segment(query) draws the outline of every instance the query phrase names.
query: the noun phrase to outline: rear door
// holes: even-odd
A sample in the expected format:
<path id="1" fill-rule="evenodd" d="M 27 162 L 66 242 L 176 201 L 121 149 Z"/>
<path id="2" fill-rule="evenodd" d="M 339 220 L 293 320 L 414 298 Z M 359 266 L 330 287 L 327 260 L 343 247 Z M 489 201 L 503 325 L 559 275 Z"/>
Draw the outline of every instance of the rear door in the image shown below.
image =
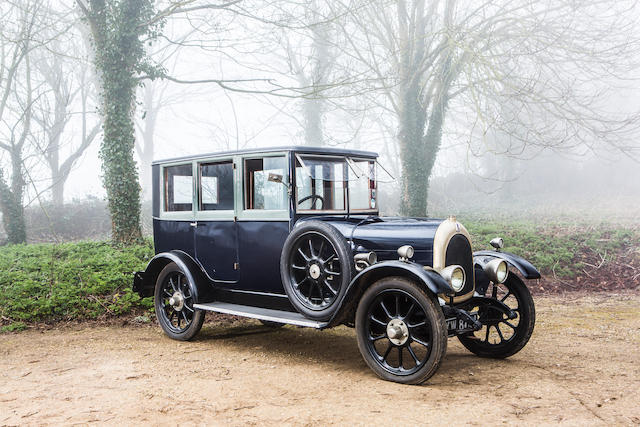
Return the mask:
<path id="1" fill-rule="evenodd" d="M 196 220 L 193 225 L 195 236 L 195 255 L 209 276 L 215 280 L 236 283 L 239 277 L 238 248 L 238 230 L 236 222 L 235 206 L 236 166 L 233 158 L 196 162 L 195 167 L 195 173 L 197 178 L 196 193 Z"/>

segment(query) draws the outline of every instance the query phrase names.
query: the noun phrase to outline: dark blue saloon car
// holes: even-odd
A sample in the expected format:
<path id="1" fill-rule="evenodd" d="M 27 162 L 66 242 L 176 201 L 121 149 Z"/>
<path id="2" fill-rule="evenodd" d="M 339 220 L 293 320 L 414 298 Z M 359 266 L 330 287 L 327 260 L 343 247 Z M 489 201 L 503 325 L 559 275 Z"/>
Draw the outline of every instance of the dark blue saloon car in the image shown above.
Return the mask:
<path id="1" fill-rule="evenodd" d="M 260 319 L 266 326 L 294 325 L 322 329 L 342 325 L 355 327 L 359 349 L 366 363 L 383 379 L 410 384 L 421 383 L 435 373 L 445 355 L 448 337 L 457 336 L 465 347 L 479 356 L 503 358 L 522 350 L 533 332 L 535 317 L 534 302 L 523 280 L 541 277 L 528 261 L 503 251 L 500 237 L 490 241 L 494 249 L 472 253 L 469 232 L 453 217 L 446 219 L 380 217 L 376 174 L 381 169 L 373 152 L 324 148 L 282 147 L 218 153 L 160 161 L 153 163 L 153 230 L 156 255 L 143 272 L 135 273 L 134 288 L 142 297 L 154 296 L 157 318 L 166 335 L 178 340 L 189 340 L 200 330 L 207 310 Z"/>

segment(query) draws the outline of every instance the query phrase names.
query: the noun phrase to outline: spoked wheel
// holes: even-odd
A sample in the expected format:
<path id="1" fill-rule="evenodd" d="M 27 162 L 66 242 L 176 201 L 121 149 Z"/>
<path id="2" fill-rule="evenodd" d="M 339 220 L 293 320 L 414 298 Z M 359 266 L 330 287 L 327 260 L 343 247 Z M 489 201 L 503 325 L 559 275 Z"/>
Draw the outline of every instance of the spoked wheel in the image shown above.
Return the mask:
<path id="1" fill-rule="evenodd" d="M 356 327 L 359 349 L 365 361 L 374 372 L 383 379 L 408 384 L 420 384 L 432 376 L 437 370 L 446 352 L 447 340 L 447 331 L 443 314 L 434 297 L 427 294 L 413 282 L 399 277 L 391 277 L 379 280 L 366 291 L 361 299 L 356 312 Z"/>
<path id="2" fill-rule="evenodd" d="M 309 318 L 320 320 L 328 319 L 337 305 L 336 303 L 343 295 L 352 276 L 353 260 L 345 239 L 333 226 L 319 221 L 308 221 L 295 229 L 290 235 L 284 245 L 281 260 L 281 274 L 285 290 L 295 308 Z"/>
<path id="3" fill-rule="evenodd" d="M 510 274 L 504 284 L 491 283 L 485 295 L 503 303 L 516 313 L 516 317 L 509 320 L 504 313 L 492 307 L 483 306 L 469 307 L 470 310 L 478 310 L 479 320 L 483 325 L 483 329 L 457 337 L 465 347 L 476 355 L 484 357 L 503 358 L 511 356 L 521 350 L 526 344 L 533 333 L 535 322 L 535 308 L 533 300 L 528 289 L 521 279 L 514 274 Z"/>
<path id="4" fill-rule="evenodd" d="M 189 340 L 201 329 L 204 318 L 204 311 L 193 309 L 193 294 L 189 283 L 183 271 L 174 263 L 169 263 L 161 272 L 157 279 L 155 291 L 155 307 L 158 320 L 165 333 L 170 337 L 177 340 Z"/>

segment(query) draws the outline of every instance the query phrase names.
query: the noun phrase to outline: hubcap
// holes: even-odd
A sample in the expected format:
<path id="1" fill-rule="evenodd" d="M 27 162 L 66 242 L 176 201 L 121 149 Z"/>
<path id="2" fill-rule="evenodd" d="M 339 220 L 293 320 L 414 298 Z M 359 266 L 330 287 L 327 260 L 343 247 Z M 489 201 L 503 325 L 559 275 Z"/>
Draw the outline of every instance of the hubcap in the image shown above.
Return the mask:
<path id="1" fill-rule="evenodd" d="M 392 343 L 396 345 L 401 346 L 405 344 L 409 337 L 409 330 L 406 324 L 402 320 L 398 319 L 393 319 L 387 324 L 386 331 L 387 335 L 389 339 Z"/>
<path id="2" fill-rule="evenodd" d="M 321 271 L 321 270 L 317 263 L 316 265 L 315 263 L 309 266 L 309 274 L 312 279 L 316 280 L 320 277 Z"/>
<path id="3" fill-rule="evenodd" d="M 184 305 L 184 298 L 183 294 L 179 291 L 176 291 L 169 300 L 169 304 L 173 307 L 173 309 L 177 311 L 181 311 L 183 309 Z"/>

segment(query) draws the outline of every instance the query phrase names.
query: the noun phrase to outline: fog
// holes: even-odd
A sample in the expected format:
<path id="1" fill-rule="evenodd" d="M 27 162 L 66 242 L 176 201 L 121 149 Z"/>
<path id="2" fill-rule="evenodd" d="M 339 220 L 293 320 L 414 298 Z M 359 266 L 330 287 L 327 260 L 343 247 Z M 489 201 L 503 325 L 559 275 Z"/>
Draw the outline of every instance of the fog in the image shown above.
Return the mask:
<path id="1" fill-rule="evenodd" d="M 322 145 L 379 151 L 380 161 L 397 179 L 393 183 L 380 183 L 382 213 L 400 215 L 402 168 L 399 141 L 401 131 L 380 78 L 367 75 L 347 37 L 340 33 L 340 24 L 358 34 L 357 23 L 347 22 L 328 26 L 326 43 L 317 40 L 321 19 L 313 18 L 301 5 L 291 4 L 287 24 L 273 25 L 273 19 L 254 20 L 237 13 L 204 11 L 168 17 L 161 37 L 146 46 L 150 59 L 161 64 L 172 80 L 193 81 L 216 79 L 250 81 L 228 83 L 226 89 L 214 82 L 184 84 L 168 79 L 140 79 L 135 116 L 137 145 L 149 142 L 153 154 L 135 151 L 145 200 L 149 198 L 149 160 L 235 149 L 308 144 L 309 125 L 302 113 L 307 101 L 322 99 L 321 115 Z M 429 215 L 547 215 L 572 213 L 583 218 L 635 218 L 640 211 L 640 133 L 636 122 L 640 109 L 640 84 L 638 80 L 638 9 L 631 5 L 623 36 L 628 55 L 606 64 L 593 52 L 593 65 L 609 72 L 596 80 L 593 69 L 585 67 L 590 52 L 579 52 L 579 59 L 558 68 L 574 77 L 550 79 L 528 52 L 519 52 L 509 67 L 517 67 L 526 80 L 537 74 L 543 86 L 535 95 L 562 93 L 563 102 L 535 104 L 524 95 L 525 89 L 502 82 L 499 100 L 490 105 L 482 100 L 484 90 L 469 94 L 480 98 L 474 106 L 466 98 L 449 103 L 428 192 Z M 98 77 L 91 66 L 94 56 L 77 6 L 72 2 L 51 2 L 34 13 L 51 14 L 39 24 L 47 26 L 48 38 L 57 39 L 30 51 L 33 63 L 50 64 L 58 56 L 69 74 L 81 63 L 88 67 L 91 82 L 81 80 L 75 72 L 69 80 L 71 94 L 83 88 L 89 93 L 83 103 L 79 94 L 68 103 L 67 123 L 59 144 L 62 159 L 78 148 L 83 127 L 100 123 Z M 23 205 L 32 210 L 51 201 L 51 172 L 41 158 L 48 135 L 39 121 L 34 119 L 29 140 L 24 149 L 25 183 Z M 101 132 L 72 165 L 64 190 L 64 203 L 107 197 L 101 179 L 99 151 Z M 21 125 L 20 108 L 24 106 L 26 86 L 22 83 L 6 88 L 7 74 L 2 72 L 2 92 L 9 92 L 0 135 L 3 143 L 14 140 Z M 32 91 L 41 114 L 54 120 L 54 90 L 45 84 L 52 67 L 40 66 L 33 73 Z M 333 65 L 322 81 L 331 88 L 320 94 L 304 94 L 305 79 L 313 74 L 316 53 Z M 3 61 L 11 51 L 11 10 L 32 4 L 26 0 L 3 5 Z M 599 31 L 614 33 L 612 16 L 593 21 Z M 3 149 L 0 159 L 5 179 L 11 175 L 11 155 Z M 583 116 L 562 116 L 564 106 L 576 98 L 572 113 L 584 107 Z M 324 17 L 333 15 L 337 6 L 313 2 Z M 567 32 L 583 17 L 579 7 L 567 22 Z M 464 76 L 463 83 L 473 89 L 478 68 Z M 460 2 L 455 13 L 462 15 L 470 10 L 472 2 Z M 548 15 L 539 21 L 551 24 L 562 17 Z M 589 13 L 603 12 L 602 6 L 592 5 Z M 301 23 L 304 19 L 317 22 L 306 29 Z M 18 81 L 26 72 L 23 66 L 17 70 Z M 555 38 L 554 48 L 565 41 Z M 364 87 L 366 78 L 375 83 Z M 147 202 L 143 214 L 149 215 Z"/>

